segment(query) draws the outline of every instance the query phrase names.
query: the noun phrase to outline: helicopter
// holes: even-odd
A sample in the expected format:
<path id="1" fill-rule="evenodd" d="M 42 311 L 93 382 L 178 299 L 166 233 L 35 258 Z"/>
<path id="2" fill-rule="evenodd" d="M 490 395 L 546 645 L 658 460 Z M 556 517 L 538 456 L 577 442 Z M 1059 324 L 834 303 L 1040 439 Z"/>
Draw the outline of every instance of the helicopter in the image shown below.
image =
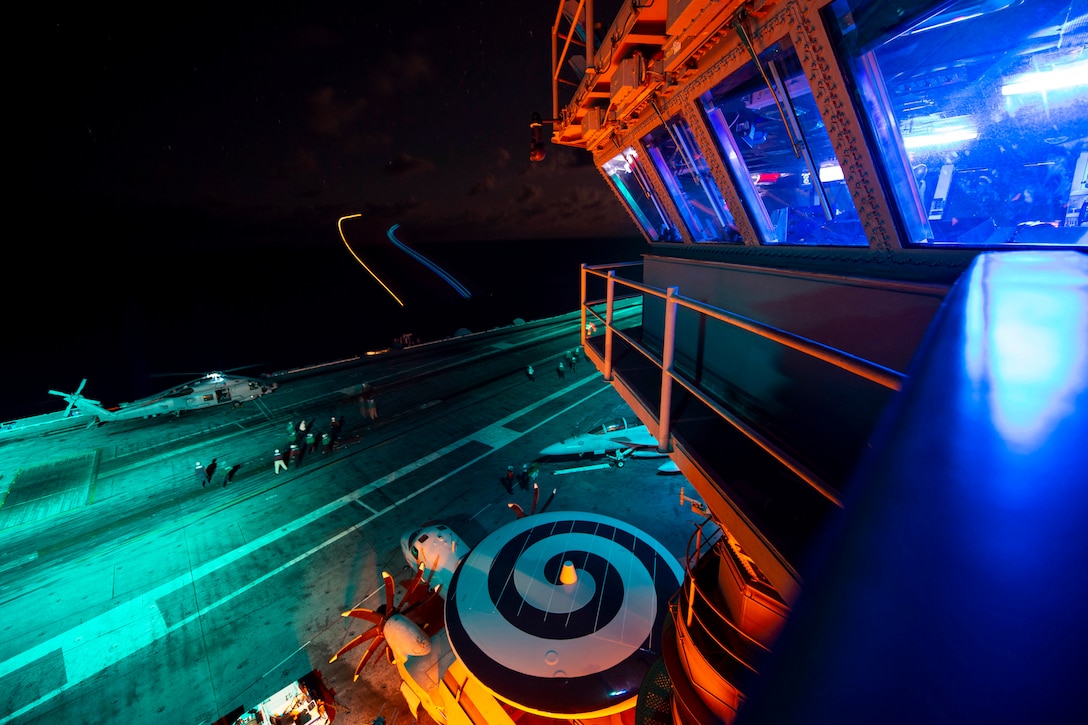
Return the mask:
<path id="1" fill-rule="evenodd" d="M 240 376 L 229 376 L 222 372 L 212 372 L 201 377 L 152 396 L 106 408 L 100 401 L 85 398 L 81 393 L 88 380 L 84 378 L 74 393 L 66 393 L 49 389 L 49 394 L 61 397 L 68 402 L 64 417 L 73 415 L 73 409 L 79 413 L 91 413 L 101 422 L 147 418 L 168 414 L 179 415 L 184 411 L 204 409 L 227 404 L 236 407 L 274 391 L 278 387 L 277 383 L 265 379 Z"/>

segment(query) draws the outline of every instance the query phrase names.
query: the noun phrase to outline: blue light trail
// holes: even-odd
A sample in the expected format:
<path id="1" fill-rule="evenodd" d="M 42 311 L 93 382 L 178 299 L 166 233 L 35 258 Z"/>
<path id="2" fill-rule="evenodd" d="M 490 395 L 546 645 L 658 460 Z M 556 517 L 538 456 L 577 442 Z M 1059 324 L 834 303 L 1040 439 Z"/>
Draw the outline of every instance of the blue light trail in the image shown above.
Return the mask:
<path id="1" fill-rule="evenodd" d="M 426 258 L 405 245 L 395 235 L 395 231 L 399 228 L 400 224 L 394 224 L 387 232 L 387 236 L 393 244 L 429 268 L 445 281 L 457 292 L 465 299 L 471 299 L 471 294 L 466 288 L 443 269 Z"/>

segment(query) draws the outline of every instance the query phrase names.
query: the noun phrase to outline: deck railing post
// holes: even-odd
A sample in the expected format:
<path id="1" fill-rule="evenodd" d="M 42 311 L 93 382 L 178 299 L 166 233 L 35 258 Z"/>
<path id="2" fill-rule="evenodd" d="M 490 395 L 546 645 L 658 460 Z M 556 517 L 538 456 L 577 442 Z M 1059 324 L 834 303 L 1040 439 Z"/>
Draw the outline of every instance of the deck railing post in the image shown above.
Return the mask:
<path id="1" fill-rule="evenodd" d="M 587 273 L 586 266 L 583 262 L 581 266 L 580 307 L 580 317 L 581 325 L 580 340 L 583 350 L 587 349 L 587 312 L 586 308 L 587 302 Z"/>
<path id="2" fill-rule="evenodd" d="M 672 369 L 674 358 L 677 303 L 674 298 L 678 293 L 678 287 L 668 287 L 666 293 L 665 303 L 662 360 L 660 405 L 658 418 L 659 422 L 659 428 L 657 436 L 658 451 L 664 453 L 668 452 L 670 448 L 671 412 Z"/>
<path id="3" fill-rule="evenodd" d="M 604 361 L 604 369 L 602 372 L 604 380 L 608 381 L 612 381 L 612 330 L 614 311 L 615 270 L 609 270 L 607 277 L 605 330 Z"/>

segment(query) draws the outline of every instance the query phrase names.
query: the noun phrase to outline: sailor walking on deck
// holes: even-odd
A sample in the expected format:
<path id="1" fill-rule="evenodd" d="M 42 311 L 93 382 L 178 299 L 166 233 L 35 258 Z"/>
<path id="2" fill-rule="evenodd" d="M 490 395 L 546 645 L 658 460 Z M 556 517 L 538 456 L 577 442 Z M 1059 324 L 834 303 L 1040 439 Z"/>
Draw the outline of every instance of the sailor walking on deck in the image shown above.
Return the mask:
<path id="1" fill-rule="evenodd" d="M 213 458 L 211 462 L 206 468 L 206 478 L 208 483 L 213 483 L 213 478 L 218 465 L 217 458 Z"/>
<path id="2" fill-rule="evenodd" d="M 283 470 L 287 470 L 287 465 L 284 459 L 284 456 L 279 449 L 275 449 L 273 459 L 274 457 L 274 473 L 278 475 L 281 469 Z"/>
<path id="3" fill-rule="evenodd" d="M 207 486 L 208 478 L 207 471 L 198 460 L 195 467 L 195 473 L 197 482 L 203 487 Z"/>
<path id="4" fill-rule="evenodd" d="M 558 363 L 557 370 L 557 375 L 560 380 L 565 380 L 565 368 L 564 363 L 562 360 Z"/>
<path id="5" fill-rule="evenodd" d="M 531 364 L 527 366 L 526 373 L 527 376 L 530 381 L 535 382 L 535 372 L 533 367 Z"/>

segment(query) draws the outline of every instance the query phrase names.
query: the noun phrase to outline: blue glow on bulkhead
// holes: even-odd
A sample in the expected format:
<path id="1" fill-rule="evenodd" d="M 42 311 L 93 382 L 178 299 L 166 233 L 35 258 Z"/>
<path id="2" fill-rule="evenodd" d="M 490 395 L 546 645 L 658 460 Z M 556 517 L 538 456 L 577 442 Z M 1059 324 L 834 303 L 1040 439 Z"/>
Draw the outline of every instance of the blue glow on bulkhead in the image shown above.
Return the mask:
<path id="1" fill-rule="evenodd" d="M 966 312 L 965 356 L 966 370 L 977 394 L 985 395 L 995 430 L 1015 452 L 1029 452 L 1038 449 L 1061 421 L 1073 412 L 1076 397 L 1085 389 L 1084 371 L 1088 368 L 1088 294 L 1083 289 L 1083 274 L 1056 261 L 1040 269 L 1038 255 L 1003 255 L 1000 284 L 993 284 L 989 278 L 990 265 L 976 266 Z M 1021 261 L 1033 264 L 1029 275 L 1017 276 L 1015 265 Z M 1063 294 L 1052 294 L 1055 287 L 1068 287 Z"/>

